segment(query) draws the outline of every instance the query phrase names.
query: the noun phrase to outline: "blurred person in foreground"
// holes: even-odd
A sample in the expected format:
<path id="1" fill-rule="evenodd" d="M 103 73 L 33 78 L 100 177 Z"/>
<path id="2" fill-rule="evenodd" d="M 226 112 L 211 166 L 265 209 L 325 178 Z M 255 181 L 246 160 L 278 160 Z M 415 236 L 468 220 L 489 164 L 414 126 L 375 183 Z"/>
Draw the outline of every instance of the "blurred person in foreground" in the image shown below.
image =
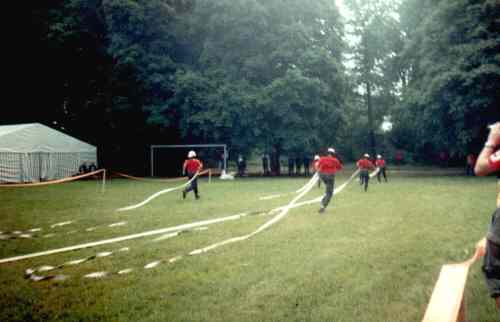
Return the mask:
<path id="1" fill-rule="evenodd" d="M 493 214 L 492 218 L 486 238 L 486 252 L 484 258 L 484 263 L 482 269 L 486 279 L 486 283 L 491 296 L 495 301 L 497 309 L 500 309 L 500 192 L 497 197 L 496 209 Z M 490 129 L 490 133 L 486 142 L 478 158 L 474 169 L 476 175 L 483 176 L 500 171 L 500 122 L 496 122 Z"/>

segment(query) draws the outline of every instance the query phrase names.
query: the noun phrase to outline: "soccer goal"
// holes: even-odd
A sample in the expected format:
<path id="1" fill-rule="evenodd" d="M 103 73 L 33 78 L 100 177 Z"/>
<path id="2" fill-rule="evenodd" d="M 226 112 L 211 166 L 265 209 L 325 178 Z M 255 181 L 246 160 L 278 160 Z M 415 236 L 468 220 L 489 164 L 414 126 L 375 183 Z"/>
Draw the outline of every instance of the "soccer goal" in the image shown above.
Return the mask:
<path id="1" fill-rule="evenodd" d="M 187 157 L 187 155 L 190 150 L 194 150 L 197 154 L 197 158 L 203 162 L 205 168 L 209 168 L 223 170 L 227 172 L 227 166 L 228 152 L 226 144 L 193 144 L 191 145 L 151 145 L 150 147 L 151 177 L 164 177 L 181 175 L 183 162 Z"/>

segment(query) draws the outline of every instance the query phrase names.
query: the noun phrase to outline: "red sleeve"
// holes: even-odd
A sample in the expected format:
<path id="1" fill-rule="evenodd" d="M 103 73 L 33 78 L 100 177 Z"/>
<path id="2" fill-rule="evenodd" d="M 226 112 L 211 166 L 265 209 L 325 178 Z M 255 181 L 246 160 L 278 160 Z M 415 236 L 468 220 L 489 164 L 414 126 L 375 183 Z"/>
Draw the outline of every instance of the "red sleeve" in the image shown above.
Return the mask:
<path id="1" fill-rule="evenodd" d="M 489 157 L 489 163 L 490 169 L 495 171 L 500 170 L 500 150 L 497 151 Z"/>
<path id="2" fill-rule="evenodd" d="M 358 166 L 356 167 L 360 167 L 361 165 L 361 160 L 357 161 L 356 165 Z"/>
<path id="3" fill-rule="evenodd" d="M 341 170 L 343 167 L 341 162 L 337 159 L 337 170 Z"/>

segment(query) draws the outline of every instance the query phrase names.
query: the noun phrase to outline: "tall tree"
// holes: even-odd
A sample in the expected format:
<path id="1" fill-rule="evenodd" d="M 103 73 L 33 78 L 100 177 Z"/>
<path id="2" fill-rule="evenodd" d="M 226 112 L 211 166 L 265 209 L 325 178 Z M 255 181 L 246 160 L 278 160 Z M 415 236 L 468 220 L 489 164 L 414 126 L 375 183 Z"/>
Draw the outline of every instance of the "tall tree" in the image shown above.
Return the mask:
<path id="1" fill-rule="evenodd" d="M 176 76 L 175 94 L 163 110 L 157 109 L 154 113 L 158 121 L 168 116 L 168 110 L 181 111 L 180 122 L 184 139 L 199 140 L 222 140 L 234 146 L 237 151 L 246 152 L 254 146 L 277 150 L 305 150 L 311 147 L 311 139 L 316 149 L 321 140 L 316 139 L 322 129 L 338 124 L 345 90 L 344 70 L 340 61 L 343 48 L 342 38 L 342 27 L 336 7 L 329 1 L 317 1 L 310 3 L 295 1 L 220 0 L 213 2 L 198 2 L 188 19 L 190 23 L 184 32 L 185 42 L 193 45 L 187 49 L 189 58 Z"/>
<path id="2" fill-rule="evenodd" d="M 352 61 L 354 65 L 352 72 L 358 92 L 363 95 L 366 108 L 368 140 L 368 146 L 371 153 L 375 154 L 377 150 L 376 138 L 375 134 L 376 130 L 383 120 L 384 105 L 388 104 L 387 100 L 393 94 L 390 89 L 392 85 L 387 78 L 386 61 L 395 54 L 394 41 L 398 37 L 397 20 L 397 1 L 379 0 L 362 1 L 358 0 L 349 0 L 344 1 L 352 12 L 347 22 L 347 28 L 352 45 Z M 375 100 L 385 103 L 376 105 Z"/>
<path id="3" fill-rule="evenodd" d="M 414 32 L 408 35 L 408 40 L 403 53 L 407 59 L 408 87 L 404 94 L 397 126 L 412 124 L 419 125 L 409 134 L 415 138 L 411 145 L 427 159 L 440 151 L 446 151 L 458 158 L 470 152 L 478 152 L 486 130 L 486 124 L 500 119 L 500 89 L 499 85 L 500 75 L 500 24 L 499 20 L 500 2 L 493 0 L 474 1 L 462 0 L 451 1 L 425 1 L 422 10 L 414 12 L 408 11 L 403 16 L 402 24 L 408 28 L 413 28 Z M 408 0 L 407 7 L 420 6 L 420 2 Z M 409 131 L 401 129 L 403 133 Z"/>

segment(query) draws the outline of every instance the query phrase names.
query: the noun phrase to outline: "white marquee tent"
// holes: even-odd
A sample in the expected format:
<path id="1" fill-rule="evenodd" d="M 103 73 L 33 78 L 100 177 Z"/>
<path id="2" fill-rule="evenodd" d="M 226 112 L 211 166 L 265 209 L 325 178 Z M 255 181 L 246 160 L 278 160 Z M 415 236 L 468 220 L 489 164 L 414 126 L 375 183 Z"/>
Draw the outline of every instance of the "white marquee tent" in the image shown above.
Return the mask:
<path id="1" fill-rule="evenodd" d="M 80 166 L 85 161 L 97 164 L 97 151 L 95 147 L 49 127 L 38 123 L 10 125 L 0 126 L 0 182 L 34 182 L 57 179 L 71 176 L 77 173 Z"/>

